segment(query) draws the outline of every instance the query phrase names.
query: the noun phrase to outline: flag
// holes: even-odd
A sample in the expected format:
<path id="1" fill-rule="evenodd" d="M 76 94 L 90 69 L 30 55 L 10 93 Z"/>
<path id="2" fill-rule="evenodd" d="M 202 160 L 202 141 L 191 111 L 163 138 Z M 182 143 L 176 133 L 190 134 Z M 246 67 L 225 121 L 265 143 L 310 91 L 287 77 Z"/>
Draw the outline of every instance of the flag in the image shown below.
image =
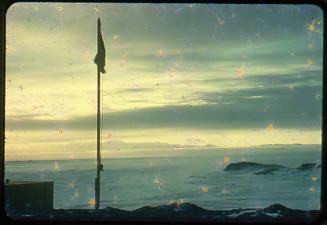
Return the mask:
<path id="1" fill-rule="evenodd" d="M 97 53 L 94 59 L 94 61 L 97 65 L 100 71 L 100 72 L 105 73 L 105 68 L 104 70 L 105 62 L 105 49 L 103 40 L 101 32 L 101 25 L 100 18 L 98 18 L 98 24 L 97 22 L 98 27 L 98 31 L 97 29 L 98 35 L 98 41 L 97 46 L 98 48 Z"/>

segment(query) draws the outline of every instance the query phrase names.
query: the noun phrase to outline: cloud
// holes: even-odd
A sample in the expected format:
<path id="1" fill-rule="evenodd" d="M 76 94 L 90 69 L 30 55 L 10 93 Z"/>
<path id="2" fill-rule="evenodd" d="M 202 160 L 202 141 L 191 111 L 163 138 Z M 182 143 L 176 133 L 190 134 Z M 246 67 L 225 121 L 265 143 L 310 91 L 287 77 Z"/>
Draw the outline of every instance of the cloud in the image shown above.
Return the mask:
<path id="1" fill-rule="evenodd" d="M 222 102 L 218 97 L 221 93 L 212 92 L 208 93 L 202 93 L 201 99 L 216 104 L 195 106 L 185 105 L 181 106 L 175 105 L 160 107 L 141 108 L 103 114 L 103 126 L 115 129 L 141 129 L 164 128 L 173 128 L 218 129 L 222 130 L 231 129 L 241 129 L 264 128 L 270 123 L 274 123 L 274 127 L 281 128 L 316 129 L 321 129 L 321 100 L 316 100 L 315 97 L 320 86 L 314 86 L 312 87 L 295 87 L 293 91 L 288 88 L 267 88 L 251 89 L 232 92 L 228 94 L 222 95 Z M 73 129 L 96 129 L 96 115 L 76 118 L 64 121 L 44 121 L 36 120 L 8 121 L 6 126 L 15 129 L 50 129 L 54 124 L 59 123 L 68 128 Z M 248 98 L 252 96 L 264 96 L 261 98 Z M 226 105 L 222 103 L 230 103 Z"/>
<path id="2" fill-rule="evenodd" d="M 295 73 L 289 74 L 285 74 L 263 75 L 253 75 L 246 78 L 247 82 L 249 82 L 256 85 L 268 86 L 269 87 L 273 86 L 278 87 L 276 86 L 283 87 L 288 86 L 291 84 L 297 84 L 301 86 L 306 86 L 317 85 L 322 87 L 322 71 L 320 70 L 318 71 L 299 71 Z"/>
<path id="3" fill-rule="evenodd" d="M 167 11 L 150 4 L 135 5 L 115 4 L 101 4 L 100 9 L 105 42 L 108 47 L 108 68 L 110 80 L 104 80 L 112 85 L 105 88 L 105 95 L 113 93 L 116 97 L 115 104 L 107 103 L 116 112 L 104 112 L 104 126 L 120 129 L 142 129 L 176 127 L 183 128 L 246 129 L 266 127 L 267 123 L 276 122 L 276 127 L 285 128 L 320 129 L 321 99 L 314 99 L 318 95 L 322 96 L 321 87 L 322 33 L 315 33 L 310 40 L 315 47 L 308 49 L 307 24 L 312 22 L 313 17 L 318 20 L 322 19 L 321 10 L 315 6 L 286 7 L 278 5 L 269 6 L 261 5 L 198 5 L 191 9 L 178 4 L 166 5 Z M 26 84 L 27 89 L 39 90 L 27 96 L 33 96 L 25 105 L 32 104 L 40 94 L 51 103 L 54 98 L 64 101 L 70 120 L 40 120 L 25 117 L 20 122 L 8 120 L 6 126 L 15 129 L 51 129 L 58 123 L 74 129 L 96 129 L 96 115 L 78 116 L 92 112 L 91 104 L 78 107 L 79 103 L 89 102 L 87 98 L 95 96 L 95 85 L 90 85 L 95 79 L 92 60 L 95 54 L 96 32 L 95 22 L 98 15 L 94 13 L 95 4 L 22 4 L 26 9 L 22 7 L 12 8 L 8 13 L 8 43 L 13 45 L 14 52 L 7 57 L 7 77 L 14 79 L 28 80 L 27 74 L 35 74 L 34 80 L 30 77 Z M 140 81 L 140 88 L 133 88 L 127 79 L 135 75 Z M 244 63 L 247 70 L 242 80 L 237 75 L 236 70 Z M 169 77 L 169 72 L 175 61 L 179 62 L 174 79 Z M 121 56 L 128 51 L 126 67 L 120 67 Z M 165 58 L 156 56 L 157 51 L 162 48 L 168 53 Z M 162 87 L 171 87 L 155 95 L 157 82 Z M 185 105 L 178 105 L 177 95 L 185 97 Z M 85 58 L 81 55 L 83 47 L 89 50 L 89 56 Z M 12 94 L 6 96 L 14 102 L 21 96 Z M 76 93 L 72 104 L 66 101 L 71 93 Z M 23 73 L 17 66 L 21 63 L 27 64 Z M 309 59 L 315 63 L 309 67 L 306 63 Z M 83 98 L 77 99 L 77 93 L 83 92 Z M 76 80 L 66 78 L 74 73 Z M 57 64 L 62 65 L 62 71 L 55 68 Z M 183 84 L 187 81 L 192 84 L 192 88 Z M 128 105 L 122 111 L 119 107 L 123 104 Z M 38 12 L 33 11 L 35 5 L 39 6 Z M 56 8 L 60 6 L 64 8 L 60 13 Z M 140 108 L 135 108 L 135 103 L 140 103 Z M 116 40 L 111 39 L 115 35 L 120 37 Z M 219 24 L 219 20 L 224 20 L 224 25 Z M 295 90 L 289 89 L 290 84 Z M 235 13 L 235 19 L 230 16 Z M 18 108 L 12 107 L 12 112 Z M 294 56 L 289 55 L 292 50 Z M 197 101 L 198 105 L 191 105 Z"/>
<path id="4" fill-rule="evenodd" d="M 126 88 L 128 89 L 123 89 L 123 90 L 119 92 L 123 93 L 127 92 L 129 93 L 133 93 L 146 92 L 154 90 L 153 88 Z"/>

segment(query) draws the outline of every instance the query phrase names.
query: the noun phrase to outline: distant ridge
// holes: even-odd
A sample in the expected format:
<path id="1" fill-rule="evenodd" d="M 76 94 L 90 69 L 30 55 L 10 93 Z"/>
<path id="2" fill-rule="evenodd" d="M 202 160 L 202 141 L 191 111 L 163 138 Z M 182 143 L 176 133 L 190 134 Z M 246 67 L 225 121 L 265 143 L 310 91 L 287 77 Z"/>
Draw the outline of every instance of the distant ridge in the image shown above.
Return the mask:
<path id="1" fill-rule="evenodd" d="M 290 144 L 265 144 L 254 146 L 252 147 L 288 147 L 292 146 L 297 147 L 310 147 L 308 146 L 313 147 L 313 146 L 318 147 L 322 145 L 320 144 L 303 144 L 297 143 L 294 143 Z"/>

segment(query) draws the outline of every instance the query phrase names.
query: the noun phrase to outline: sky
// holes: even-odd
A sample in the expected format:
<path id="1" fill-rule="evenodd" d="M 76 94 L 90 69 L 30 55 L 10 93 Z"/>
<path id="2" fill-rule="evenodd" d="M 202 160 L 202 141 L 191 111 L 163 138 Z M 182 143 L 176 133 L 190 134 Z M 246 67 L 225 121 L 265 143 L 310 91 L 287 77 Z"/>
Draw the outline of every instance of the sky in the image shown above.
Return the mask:
<path id="1" fill-rule="evenodd" d="M 15 3 L 8 8 L 6 16 L 6 99 L 5 160 L 79 159 L 96 157 L 96 136 L 97 68 L 93 61 L 97 50 L 97 18 L 101 17 L 102 33 L 106 50 L 106 73 L 102 75 L 102 158 L 172 156 L 181 151 L 211 149 L 255 147 L 263 145 L 320 144 L 322 116 L 323 14 L 321 9 L 314 5 L 171 4 L 91 3 Z"/>

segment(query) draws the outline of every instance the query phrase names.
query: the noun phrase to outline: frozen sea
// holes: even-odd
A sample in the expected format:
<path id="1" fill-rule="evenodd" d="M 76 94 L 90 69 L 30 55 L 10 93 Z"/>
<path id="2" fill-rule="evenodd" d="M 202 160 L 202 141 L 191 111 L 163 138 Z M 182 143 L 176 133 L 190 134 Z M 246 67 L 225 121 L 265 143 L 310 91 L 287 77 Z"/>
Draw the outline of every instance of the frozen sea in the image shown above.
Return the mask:
<path id="1" fill-rule="evenodd" d="M 312 146 L 294 145 L 290 146 L 269 146 L 253 148 L 208 150 L 180 150 L 175 157 L 108 159 L 103 159 L 104 171 L 101 172 L 101 208 L 108 206 L 130 210 L 136 209 L 146 205 L 153 206 L 168 204 L 172 201 L 176 202 L 180 201 L 193 203 L 203 208 L 219 210 L 241 208 L 265 207 L 278 203 L 290 208 L 308 210 L 319 209 L 320 200 L 321 168 L 302 170 L 295 169 L 304 163 L 315 163 L 320 164 L 321 158 L 321 149 L 319 145 Z M 92 159 L 81 160 L 31 161 L 23 161 L 19 162 L 5 161 L 5 178 L 13 181 L 54 181 L 54 207 L 63 209 L 76 208 L 95 208 L 88 203 L 94 196 L 94 180 L 96 176 L 96 161 Z M 281 165 L 288 168 L 265 174 L 259 174 L 252 170 L 223 171 L 228 164 L 242 161 Z"/>

